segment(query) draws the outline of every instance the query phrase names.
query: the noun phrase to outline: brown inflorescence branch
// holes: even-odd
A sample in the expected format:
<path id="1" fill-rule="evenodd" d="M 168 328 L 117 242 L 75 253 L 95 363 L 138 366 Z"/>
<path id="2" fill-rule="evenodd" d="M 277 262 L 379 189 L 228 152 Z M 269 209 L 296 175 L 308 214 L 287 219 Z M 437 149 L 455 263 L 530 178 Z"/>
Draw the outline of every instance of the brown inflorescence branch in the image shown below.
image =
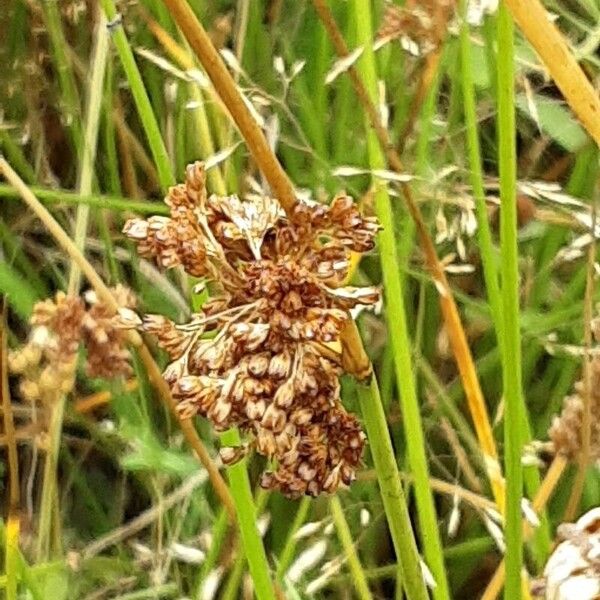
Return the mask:
<path id="1" fill-rule="evenodd" d="M 381 297 L 377 288 L 341 287 L 349 267 L 349 253 L 371 250 L 378 227 L 375 219 L 361 216 L 351 198 L 340 193 L 329 206 L 299 201 L 288 218 L 278 200 L 266 197 L 241 200 L 236 196 L 224 197 L 206 194 L 203 163 L 188 166 L 185 183 L 171 188 L 165 200 L 172 216 L 129 220 L 123 231 L 137 243 L 141 255 L 153 257 L 164 268 L 181 266 L 188 274 L 205 279 L 214 291 L 211 297 L 187 324 L 177 325 L 162 315 L 146 315 L 141 328 L 157 337 L 159 344 L 172 358 L 164 373 L 183 419 L 199 414 L 209 419 L 218 432 L 237 426 L 246 437 L 244 446 L 220 450 L 224 462 L 234 462 L 251 447 L 275 463 L 275 469 L 262 475 L 261 485 L 294 496 L 335 491 L 340 484 L 350 484 L 361 459 L 365 438 L 357 419 L 345 411 L 340 399 L 339 377 L 343 372 L 341 357 L 331 350 L 331 343 L 338 342 L 342 331 L 351 319 L 349 311 L 359 305 L 373 305 Z"/>

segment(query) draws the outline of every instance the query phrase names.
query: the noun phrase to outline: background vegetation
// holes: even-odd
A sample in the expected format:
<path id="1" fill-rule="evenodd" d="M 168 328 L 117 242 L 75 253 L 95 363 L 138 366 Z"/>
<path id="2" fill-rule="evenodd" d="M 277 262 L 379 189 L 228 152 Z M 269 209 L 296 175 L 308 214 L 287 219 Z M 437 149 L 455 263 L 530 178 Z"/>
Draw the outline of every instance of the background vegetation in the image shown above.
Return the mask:
<path id="1" fill-rule="evenodd" d="M 377 375 L 379 391 L 420 550 L 439 585 L 431 592 L 438 598 L 476 598 L 485 590 L 508 545 L 507 578 L 511 599 L 520 595 L 520 566 L 539 576 L 552 547 L 556 526 L 599 504 L 600 478 L 596 469 L 556 463 L 547 444 L 549 426 L 578 379 L 595 301 L 595 200 L 598 190 L 598 147 L 571 111 L 542 61 L 513 24 L 506 6 L 478 20 L 471 2 L 471 26 L 459 16 L 469 7 L 436 2 L 406 3 L 406 14 L 425 15 L 407 26 L 386 17 L 384 2 L 329 2 L 352 57 L 342 61 L 315 9 L 324 2 L 263 0 L 190 0 L 299 194 L 325 202 L 342 188 L 352 193 L 367 214 L 376 213 L 384 227 L 378 249 L 355 266 L 354 284 L 383 283 L 387 302 L 380 313 L 364 312 L 359 319 L 361 334 Z M 118 383 L 81 377 L 59 412 L 22 401 L 16 383 L 3 369 L 4 427 L 1 435 L 4 513 L 0 534 L 6 567 L 0 585 L 7 598 L 65 599 L 224 598 L 252 597 L 247 554 L 259 597 L 270 598 L 269 578 L 286 597 L 401 598 L 402 581 L 394 549 L 371 455 L 352 487 L 334 497 L 292 501 L 256 488 L 257 460 L 250 460 L 248 470 L 270 572 L 259 582 L 252 564 L 258 549 L 239 538 L 203 469 L 199 467 L 177 423 L 157 399 L 143 361 L 135 359 L 135 377 Z M 0 146 L 3 156 L 76 243 L 107 284 L 125 283 L 138 294 L 139 310 L 181 320 L 201 301 L 179 273 L 165 273 L 139 257 L 120 231 L 131 215 L 164 214 L 163 194 L 195 159 L 207 161 L 209 191 L 244 194 L 267 189 L 264 178 L 168 9 L 160 0 L 115 3 L 111 0 L 7 0 L 0 8 Z M 4 339 L 10 349 L 26 341 L 33 304 L 69 286 L 71 259 L 8 182 L 0 182 L 0 291 L 6 299 Z M 545 4 L 589 79 L 598 82 L 600 3 L 596 0 L 548 0 Z M 473 415 L 473 390 L 464 384 L 468 358 L 455 355 L 456 328 L 421 232 L 406 207 L 406 187 L 420 210 L 455 297 L 489 415 Z M 364 85 L 401 163 L 401 175 L 379 143 L 348 71 L 349 66 Z M 533 501 L 543 480 L 551 500 L 538 502 L 539 521 L 521 556 L 521 477 L 526 498 Z M 343 388 L 345 405 L 374 426 L 364 408 L 379 400 L 347 377 Z M 253 522 L 254 510 L 241 473 L 230 479 L 239 514 Z M 18 452 L 20 502 L 9 511 L 10 448 Z M 506 541 L 499 512 L 505 497 L 501 478 L 490 476 L 495 448 L 508 483 Z M 198 419 L 196 429 L 214 457 L 218 442 L 206 423 Z M 382 25 L 393 39 L 372 46 Z"/>

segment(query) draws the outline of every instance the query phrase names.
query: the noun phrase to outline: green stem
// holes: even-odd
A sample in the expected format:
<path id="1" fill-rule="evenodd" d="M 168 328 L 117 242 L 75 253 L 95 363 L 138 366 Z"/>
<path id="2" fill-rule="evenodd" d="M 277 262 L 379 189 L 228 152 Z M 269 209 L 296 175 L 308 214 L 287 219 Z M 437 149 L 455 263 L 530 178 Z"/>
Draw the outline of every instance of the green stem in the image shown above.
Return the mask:
<path id="1" fill-rule="evenodd" d="M 341 502 L 338 496 L 333 496 L 330 501 L 330 509 L 337 532 L 338 537 L 342 545 L 343 550 L 348 563 L 355 587 L 356 595 L 362 600 L 372 600 L 373 597 L 370 592 L 366 577 L 356 550 L 348 524 L 344 514 Z"/>
<path id="2" fill-rule="evenodd" d="M 61 22 L 61 16 L 58 2 L 50 0 L 41 3 L 45 22 L 49 37 L 59 85 L 61 93 L 62 112 L 75 150 L 79 153 L 82 143 L 81 132 L 80 98 L 71 63 L 68 56 L 69 45 L 66 41 Z"/>
<path id="3" fill-rule="evenodd" d="M 93 195 L 81 196 L 79 193 L 67 190 L 46 188 L 38 186 L 31 186 L 30 189 L 42 202 L 46 203 L 69 204 L 74 205 L 85 204 L 92 207 L 103 208 L 120 211 L 131 211 L 142 215 L 151 214 L 165 215 L 169 214 L 169 210 L 167 206 L 161 203 L 148 202 L 131 200 L 127 198 L 105 195 Z M 10 184 L 0 183 L 0 198 L 12 199 L 19 200 L 19 194 Z"/>
<path id="4" fill-rule="evenodd" d="M 110 30 L 131 90 L 138 113 L 148 141 L 153 158 L 157 168 L 160 184 L 164 191 L 176 183 L 166 148 L 140 73 L 136 63 L 118 14 L 113 0 L 101 0 L 102 7 L 110 24 Z"/>
<path id="5" fill-rule="evenodd" d="M 397 263 L 397 249 L 394 228 L 394 218 L 388 190 L 382 187 L 375 194 L 375 209 L 383 229 L 379 236 L 380 258 L 387 301 L 386 312 L 390 341 L 393 348 L 396 380 L 400 390 L 400 397 L 409 461 L 415 483 L 414 487 L 424 553 L 437 585 L 433 593 L 436 600 L 448 600 L 450 596 L 443 556 L 443 550 L 439 532 L 433 496 L 429 483 L 429 475 L 421 415 L 417 395 L 411 351 L 412 346 L 408 330 L 404 300 L 404 290 Z M 376 98 L 377 80 L 376 66 L 372 50 L 371 15 L 369 3 L 355 0 L 354 5 L 356 18 L 358 43 L 366 49 L 357 67 L 373 100 Z M 370 169 L 385 169 L 386 161 L 375 133 L 369 128 L 367 138 Z"/>
<path id="6" fill-rule="evenodd" d="M 498 340 L 501 345 L 502 325 L 502 301 L 499 282 L 497 253 L 492 240 L 486 201 L 479 140 L 475 93 L 471 63 L 471 48 L 469 36 L 469 25 L 463 17 L 460 32 L 461 66 L 463 97 L 469 161 L 469 171 L 475 204 L 478 223 L 477 233 L 482 262 L 487 294 Z M 463 14 L 467 2 L 463 0 Z"/>
<path id="7" fill-rule="evenodd" d="M 287 535 L 285 544 L 279 558 L 277 570 L 277 578 L 281 582 L 287 570 L 292 561 L 297 543 L 295 538 L 295 534 L 302 525 L 306 519 L 311 506 L 311 499 L 305 496 L 299 503 L 294 520 Z"/>
<path id="8" fill-rule="evenodd" d="M 517 600 L 521 598 L 522 541 L 521 504 L 523 481 L 521 458 L 523 438 L 521 430 L 522 400 L 521 348 L 519 322 L 519 283 L 516 192 L 516 155 L 514 89 L 514 31 L 512 19 L 503 0 L 499 8 L 497 33 L 498 53 L 498 128 L 501 215 L 501 265 L 503 309 L 503 384 L 505 408 L 504 423 L 504 436 L 506 491 L 505 535 L 506 543 L 506 572 L 505 599 Z"/>
<path id="9" fill-rule="evenodd" d="M 372 376 L 368 384 L 357 384 L 357 390 L 364 422 L 376 471 L 381 494 L 388 522 L 402 577 L 402 584 L 409 600 L 428 600 L 428 595 L 421 569 L 420 560 L 412 528 L 405 496 L 398 471 L 394 453 L 380 396 L 376 378 Z"/>
<path id="10" fill-rule="evenodd" d="M 257 513 L 251 489 L 247 468 L 247 459 L 245 458 L 227 469 L 231 492 L 235 504 L 238 523 L 245 555 L 254 584 L 255 594 L 259 600 L 275 600 L 275 595 L 264 545 L 256 525 Z M 237 446 L 241 442 L 237 430 L 230 430 L 221 436 L 222 445 Z"/>

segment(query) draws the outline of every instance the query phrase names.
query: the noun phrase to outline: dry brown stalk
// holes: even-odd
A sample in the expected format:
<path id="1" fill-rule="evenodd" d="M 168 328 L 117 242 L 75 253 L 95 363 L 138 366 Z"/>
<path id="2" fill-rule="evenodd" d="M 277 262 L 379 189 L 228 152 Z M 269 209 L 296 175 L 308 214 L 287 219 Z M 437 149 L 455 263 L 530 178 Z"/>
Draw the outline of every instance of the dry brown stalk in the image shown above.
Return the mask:
<path id="1" fill-rule="evenodd" d="M 104 390 L 81 398 L 77 398 L 74 403 L 74 408 L 77 413 L 84 414 L 91 412 L 97 408 L 106 405 L 111 401 L 112 393 L 108 390 Z M 138 380 L 134 378 L 125 382 L 124 387 L 125 391 L 135 391 L 139 386 Z"/>
<path id="2" fill-rule="evenodd" d="M 421 211 L 412 194 L 410 186 L 406 183 L 399 183 L 400 187 L 410 214 L 415 223 L 420 244 L 425 255 L 426 262 L 440 296 L 440 303 L 445 324 L 449 332 L 449 338 L 459 371 L 476 431 L 484 456 L 487 471 L 498 508 L 503 513 L 504 501 L 504 483 L 498 458 L 498 454 L 487 410 L 474 363 L 458 310 L 442 264 L 439 259 L 433 242 L 427 230 Z M 377 110 L 355 67 L 351 67 L 347 70 L 358 98 L 365 111 L 381 145 L 391 169 L 399 173 L 404 173 L 402 162 L 390 139 L 387 129 L 383 125 Z M 313 0 L 313 4 L 340 58 L 348 56 L 349 50 L 341 33 L 325 0 Z"/>
<path id="3" fill-rule="evenodd" d="M 596 143 L 600 145 L 600 99 L 597 92 L 584 73 L 570 49 L 565 39 L 556 26 L 550 20 L 546 10 L 539 0 L 506 0 L 506 4 L 524 35 L 535 49 L 571 108 Z"/>
<path id="4" fill-rule="evenodd" d="M 113 295 L 102 279 L 49 212 L 39 201 L 4 158 L 0 157 L 0 171 L 11 185 L 16 189 L 25 202 L 44 224 L 51 234 L 73 261 L 77 263 L 81 270 L 92 286 L 100 299 L 117 312 L 119 307 Z M 210 456 L 199 436 L 191 420 L 179 420 L 180 426 L 188 443 L 192 446 L 202 464 L 207 471 L 212 484 L 216 492 L 232 520 L 235 521 L 235 508 L 229 490 L 216 465 Z M 139 334 L 135 331 L 128 331 L 128 340 L 136 349 L 146 369 L 149 378 L 162 400 L 176 417 L 175 403 L 172 397 L 168 386 L 162 377 L 161 371 Z"/>
<path id="5" fill-rule="evenodd" d="M 236 84 L 213 45 L 207 33 L 185 0 L 163 0 L 197 56 L 243 137 L 255 161 L 269 183 L 274 194 L 291 219 L 297 200 L 293 185 L 275 155 L 270 148 L 262 131 L 250 112 Z M 347 366 L 353 369 L 348 371 L 359 379 L 367 378 L 372 371 L 372 366 L 360 339 L 355 323 L 352 319 L 350 325 L 345 329 L 341 339 L 343 353 L 352 357 Z"/>
<path id="6" fill-rule="evenodd" d="M 296 195 L 292 184 L 270 147 L 258 124 L 251 114 L 236 84 L 213 45 L 207 33 L 185 0 L 163 0 L 200 61 L 244 138 L 258 166 L 265 176 L 271 187 L 273 192 L 287 213 L 291 215 L 296 202 Z"/>
<path id="7" fill-rule="evenodd" d="M 568 463 L 567 458 L 561 454 L 557 454 L 554 459 L 549 468 L 544 479 L 541 484 L 535 497 L 532 502 L 532 508 L 538 514 L 543 510 L 552 494 L 562 475 Z M 497 568 L 484 593 L 481 597 L 481 600 L 495 600 L 499 595 L 502 589 L 505 578 L 505 561 L 503 559 Z M 525 541 L 531 536 L 533 531 L 530 525 L 526 522 L 523 523 L 524 537 Z"/>

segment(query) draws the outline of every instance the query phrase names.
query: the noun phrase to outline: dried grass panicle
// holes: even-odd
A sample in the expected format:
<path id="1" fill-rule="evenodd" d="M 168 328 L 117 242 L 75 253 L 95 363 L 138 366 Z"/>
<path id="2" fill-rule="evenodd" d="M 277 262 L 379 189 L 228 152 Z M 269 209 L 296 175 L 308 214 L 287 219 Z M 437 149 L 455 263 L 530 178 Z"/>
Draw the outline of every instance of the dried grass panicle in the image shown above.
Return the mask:
<path id="1" fill-rule="evenodd" d="M 565 455 L 571 460 L 575 459 L 580 452 L 582 443 L 583 420 L 584 412 L 584 381 L 579 381 L 575 386 L 574 393 L 565 398 L 562 413 L 554 418 L 549 431 L 549 436 L 556 452 Z M 600 460 L 600 355 L 594 353 L 590 361 L 591 381 L 590 389 L 591 415 L 590 423 L 591 429 L 590 454 L 590 462 L 596 462 Z M 600 342 L 600 319 L 596 319 L 592 324 L 593 333 L 596 343 Z"/>
<path id="2" fill-rule="evenodd" d="M 46 299 L 35 304 L 30 321 L 32 328 L 28 343 L 9 354 L 9 368 L 12 373 L 20 376 L 20 390 L 24 400 L 52 402 L 61 394 L 69 393 L 74 387 L 79 348 L 83 345 L 86 351 L 86 371 L 89 376 L 109 378 L 131 374 L 130 356 L 126 347 L 125 332 L 118 325 L 110 308 L 97 300 L 94 293 L 86 293 L 86 302 L 78 296 L 68 296 L 63 292 L 58 292 L 53 299 Z M 112 289 L 121 307 L 135 308 L 135 297 L 131 291 L 121 285 Z"/>
<path id="3" fill-rule="evenodd" d="M 335 491 L 340 484 L 350 484 L 360 461 L 365 439 L 357 419 L 346 412 L 341 403 L 339 378 L 343 370 L 335 352 L 324 351 L 324 345 L 337 340 L 353 306 L 377 303 L 380 292 L 375 288 L 339 287 L 349 271 L 349 251 L 362 252 L 372 249 L 378 228 L 376 220 L 361 216 L 351 198 L 341 193 L 329 206 L 299 202 L 289 221 L 277 200 L 265 197 L 241 200 L 236 196 L 207 196 L 202 163 L 189 165 L 185 183 L 172 188 L 165 200 L 172 214 L 155 226 L 155 217 L 127 221 L 124 230 L 146 256 L 152 256 L 164 267 L 182 266 L 189 274 L 207 277 L 219 288 L 222 294 L 208 301 L 189 323 L 178 325 L 159 315 L 146 315 L 141 328 L 155 335 L 172 360 L 163 374 L 178 402 L 179 413 L 184 419 L 199 414 L 208 418 L 219 431 L 238 426 L 249 438 L 246 447 L 222 449 L 221 456 L 227 462 L 239 459 L 250 445 L 277 464 L 275 471 L 263 474 L 261 485 L 294 496 Z"/>

